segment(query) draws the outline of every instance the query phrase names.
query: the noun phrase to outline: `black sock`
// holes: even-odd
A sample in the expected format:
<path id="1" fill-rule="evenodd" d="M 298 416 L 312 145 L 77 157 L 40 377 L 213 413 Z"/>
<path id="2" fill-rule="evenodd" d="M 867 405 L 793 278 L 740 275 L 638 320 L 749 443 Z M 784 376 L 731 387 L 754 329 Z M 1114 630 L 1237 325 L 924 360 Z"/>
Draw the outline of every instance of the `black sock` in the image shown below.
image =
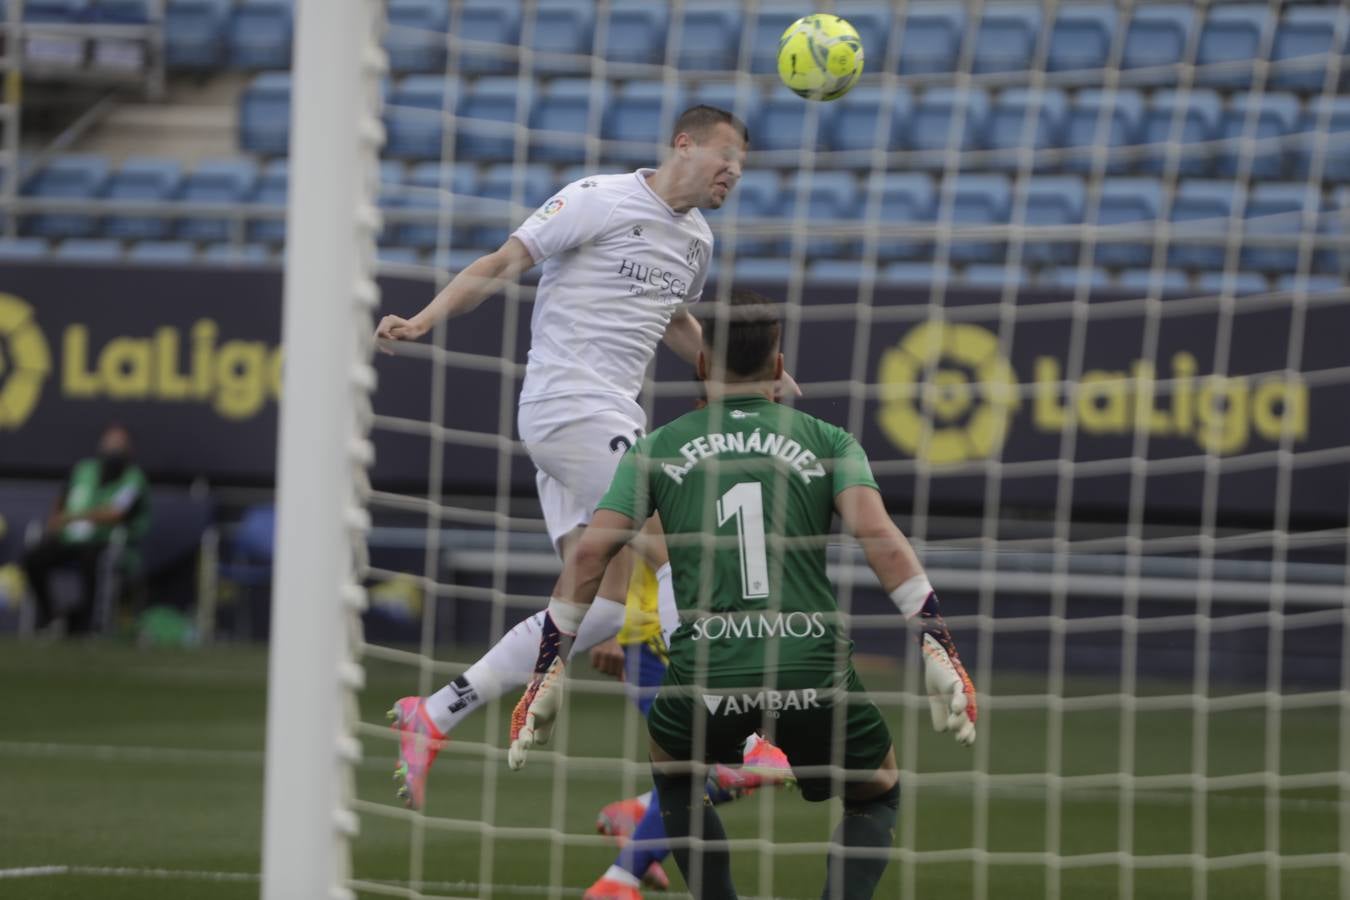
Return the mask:
<path id="1" fill-rule="evenodd" d="M 899 798 L 898 783 L 884 794 L 864 802 L 845 802 L 844 815 L 835 832 L 833 842 L 845 848 L 844 854 L 836 849 L 831 852 L 827 866 L 827 879 L 821 900 L 870 900 L 888 863 L 888 858 L 872 855 L 856 857 L 846 852 L 853 848 L 869 848 L 888 849 L 893 845 Z"/>
<path id="2" fill-rule="evenodd" d="M 654 780 L 667 837 L 673 841 L 691 836 L 695 803 L 702 817 L 701 838 L 706 841 L 725 841 L 726 835 L 722 824 L 713 806 L 705 800 L 703 779 L 699 779 L 697 792 L 691 774 L 670 775 L 654 772 Z M 732 882 L 729 851 L 725 848 L 692 848 L 686 845 L 672 848 L 672 853 L 691 893 L 696 900 L 736 900 L 737 896 Z M 694 865 L 698 865 L 698 874 L 694 873 Z"/>

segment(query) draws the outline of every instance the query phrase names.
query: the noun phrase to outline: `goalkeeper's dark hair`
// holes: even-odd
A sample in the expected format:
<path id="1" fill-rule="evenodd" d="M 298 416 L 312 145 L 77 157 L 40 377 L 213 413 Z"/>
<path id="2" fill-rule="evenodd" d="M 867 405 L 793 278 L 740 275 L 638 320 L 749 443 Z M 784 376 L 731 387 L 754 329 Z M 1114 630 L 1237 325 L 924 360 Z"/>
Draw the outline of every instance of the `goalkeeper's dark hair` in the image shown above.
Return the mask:
<path id="1" fill-rule="evenodd" d="M 731 112 L 712 106 L 700 104 L 686 109 L 677 119 L 671 134 L 671 147 L 679 134 L 687 133 L 697 142 L 704 141 L 717 124 L 729 124 L 741 137 L 746 146 L 751 145 L 747 125 Z"/>
<path id="2" fill-rule="evenodd" d="M 778 306 L 772 299 L 753 291 L 739 288 L 733 289 L 726 304 L 710 304 L 710 308 L 701 310 L 704 352 L 713 370 L 722 373 L 726 380 L 762 380 L 770 378 L 779 349 L 781 326 Z"/>

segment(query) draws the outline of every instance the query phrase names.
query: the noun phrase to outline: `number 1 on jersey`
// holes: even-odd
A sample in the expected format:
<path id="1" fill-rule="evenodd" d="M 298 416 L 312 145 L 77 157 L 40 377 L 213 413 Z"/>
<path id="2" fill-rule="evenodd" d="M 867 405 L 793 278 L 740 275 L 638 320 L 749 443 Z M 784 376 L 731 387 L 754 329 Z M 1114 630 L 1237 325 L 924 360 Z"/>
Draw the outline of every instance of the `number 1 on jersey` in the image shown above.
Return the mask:
<path id="1" fill-rule="evenodd" d="M 768 569 L 767 560 L 761 483 L 752 481 L 737 483 L 722 495 L 717 504 L 718 526 L 724 525 L 734 516 L 737 520 L 738 540 L 740 557 L 743 594 L 744 599 L 765 598 L 769 595 L 767 573 Z"/>

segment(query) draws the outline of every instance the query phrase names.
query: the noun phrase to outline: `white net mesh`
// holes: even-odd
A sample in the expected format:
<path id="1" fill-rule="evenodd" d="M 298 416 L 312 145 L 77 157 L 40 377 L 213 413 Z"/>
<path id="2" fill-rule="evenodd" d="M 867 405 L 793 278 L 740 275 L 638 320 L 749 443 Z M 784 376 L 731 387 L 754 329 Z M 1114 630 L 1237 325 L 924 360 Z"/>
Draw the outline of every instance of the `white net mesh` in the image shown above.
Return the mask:
<path id="1" fill-rule="evenodd" d="M 1350 892 L 1350 665 L 1347 661 L 1347 487 L 1345 270 L 1350 100 L 1343 92 L 1350 13 L 1337 4 L 825 2 L 859 28 L 869 61 L 861 84 L 835 104 L 807 103 L 784 91 L 773 72 L 778 37 L 802 3 L 390 1 L 384 254 L 388 275 L 451 274 L 499 243 L 559 187 L 586 175 L 656 164 L 678 111 L 699 101 L 731 109 L 748 122 L 753 144 L 743 180 L 717 214 L 712 302 L 738 283 L 757 285 L 785 302 L 784 354 L 806 393 L 797 406 L 849 430 L 864 444 L 891 511 L 920 549 L 981 695 L 980 740 L 969 754 L 929 731 L 911 645 L 856 549 L 841 539 L 829 558 L 865 678 L 895 737 L 902 799 L 894 852 L 878 896 L 1330 896 Z M 365 656 L 404 693 L 432 694 L 545 599 L 557 568 L 533 496 L 533 474 L 513 424 L 535 291 L 528 279 L 385 366 L 375 425 L 380 446 L 427 461 L 374 493 L 376 581 L 413 584 L 424 598 L 418 623 L 369 632 Z M 424 812 L 399 809 L 383 781 L 362 784 L 353 868 L 357 891 L 402 896 L 576 895 L 602 873 L 615 851 L 593 828 L 599 805 L 649 790 L 644 722 L 616 682 L 579 678 L 557 747 L 517 774 L 503 767 L 508 708 L 490 703 L 456 730 L 432 773 Z M 817 897 L 832 814 L 781 791 L 724 806 L 740 890 L 758 896 Z M 690 375 L 663 349 L 643 400 L 654 428 L 688 409 Z M 385 729 L 365 724 L 367 756 L 391 753 Z"/>

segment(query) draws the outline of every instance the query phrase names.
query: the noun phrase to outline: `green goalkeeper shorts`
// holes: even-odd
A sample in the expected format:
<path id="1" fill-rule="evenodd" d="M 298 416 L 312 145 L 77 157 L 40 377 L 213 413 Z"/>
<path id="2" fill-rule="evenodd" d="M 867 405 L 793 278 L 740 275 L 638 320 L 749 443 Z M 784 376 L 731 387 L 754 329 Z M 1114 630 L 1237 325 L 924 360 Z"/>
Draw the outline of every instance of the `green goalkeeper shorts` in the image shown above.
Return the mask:
<path id="1" fill-rule="evenodd" d="M 723 684 L 714 675 L 707 686 L 690 685 L 671 667 L 647 717 L 650 737 L 674 759 L 739 765 L 743 743 L 757 729 L 786 753 L 805 800 L 817 801 L 841 794 L 847 781 L 867 779 L 879 768 L 893 744 L 886 724 L 851 665 L 841 674 L 777 672 L 771 689 L 763 686 L 767 678 L 752 686 L 744 686 L 748 679 L 743 675 L 733 677 L 738 684 Z"/>

